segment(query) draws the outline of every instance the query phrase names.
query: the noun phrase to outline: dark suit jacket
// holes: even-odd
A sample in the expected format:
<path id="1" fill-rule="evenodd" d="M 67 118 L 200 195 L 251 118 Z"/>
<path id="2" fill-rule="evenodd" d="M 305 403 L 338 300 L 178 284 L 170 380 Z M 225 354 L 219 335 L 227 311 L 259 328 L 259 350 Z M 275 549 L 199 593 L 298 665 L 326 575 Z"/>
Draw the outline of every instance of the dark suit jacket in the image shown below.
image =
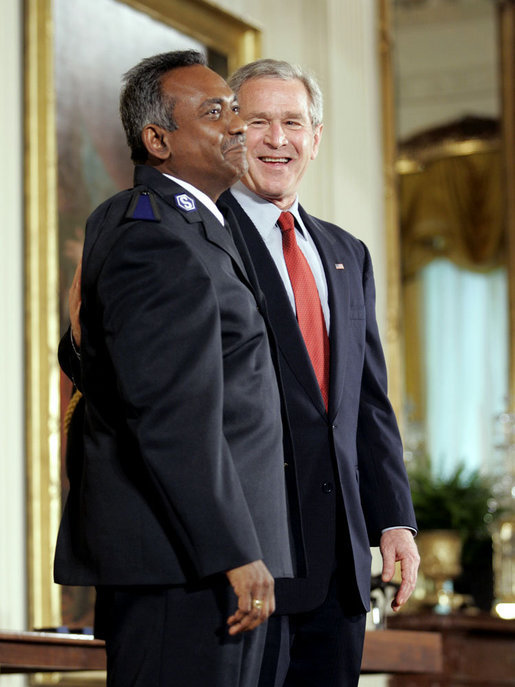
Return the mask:
<path id="1" fill-rule="evenodd" d="M 327 413 L 296 319 L 277 269 L 257 230 L 229 190 L 217 201 L 223 212 L 229 208 L 236 218 L 266 299 L 268 316 L 279 348 L 279 363 L 293 440 L 293 456 L 285 446 L 285 460 L 296 472 L 300 501 L 300 526 L 305 547 L 307 575 L 275 582 L 278 613 L 300 612 L 316 608 L 324 599 L 338 558 L 348 608 L 360 612 L 370 607 L 370 546 L 377 546 L 383 529 L 394 526 L 416 526 L 399 433 L 393 411 L 387 397 L 386 369 L 375 316 L 375 290 L 370 255 L 363 243 L 338 227 L 310 216 L 301 208 L 302 218 L 316 245 L 323 263 L 328 286 L 330 313 L 330 399 Z"/>
<path id="2" fill-rule="evenodd" d="M 229 233 L 199 201 L 151 167 L 136 167 L 134 190 L 121 192 L 101 205 L 88 220 L 83 260 L 81 321 L 82 333 L 80 370 L 66 345 L 61 350 L 62 365 L 68 374 L 80 379 L 85 399 L 84 454 L 81 476 L 76 475 L 60 528 L 55 561 L 55 578 L 58 583 L 81 585 L 183 584 L 262 558 L 274 576 L 291 575 L 279 397 L 266 328 L 247 274 Z"/>

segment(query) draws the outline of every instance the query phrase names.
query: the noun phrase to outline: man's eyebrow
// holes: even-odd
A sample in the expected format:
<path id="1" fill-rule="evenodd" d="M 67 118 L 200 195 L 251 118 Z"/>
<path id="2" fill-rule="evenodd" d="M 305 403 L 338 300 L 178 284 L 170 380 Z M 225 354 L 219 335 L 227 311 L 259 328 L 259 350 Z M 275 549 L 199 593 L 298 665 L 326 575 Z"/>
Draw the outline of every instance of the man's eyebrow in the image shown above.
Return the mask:
<path id="1" fill-rule="evenodd" d="M 258 112 L 250 112 L 245 116 L 248 118 L 261 118 L 266 119 L 270 117 L 269 113 L 262 111 Z"/>
<path id="2" fill-rule="evenodd" d="M 202 110 L 211 105 L 216 104 L 222 105 L 227 102 L 228 98 L 220 97 L 212 97 L 214 98 L 209 98 L 202 102 L 199 107 L 199 110 Z M 237 105 L 237 98 L 234 94 L 230 101 L 232 106 L 235 102 Z"/>
<path id="3" fill-rule="evenodd" d="M 255 112 L 251 112 L 246 115 L 245 119 L 260 118 L 269 120 L 275 118 L 271 113 L 264 111 Z M 305 115 L 300 112 L 284 112 L 286 113 L 281 113 L 280 118 L 281 120 L 286 119 L 305 119 Z"/>
<path id="4" fill-rule="evenodd" d="M 215 98 L 209 98 L 202 102 L 199 107 L 199 110 L 203 109 L 208 106 L 210 105 L 217 104 L 222 104 L 224 99 L 219 97 L 218 98 L 214 97 Z"/>

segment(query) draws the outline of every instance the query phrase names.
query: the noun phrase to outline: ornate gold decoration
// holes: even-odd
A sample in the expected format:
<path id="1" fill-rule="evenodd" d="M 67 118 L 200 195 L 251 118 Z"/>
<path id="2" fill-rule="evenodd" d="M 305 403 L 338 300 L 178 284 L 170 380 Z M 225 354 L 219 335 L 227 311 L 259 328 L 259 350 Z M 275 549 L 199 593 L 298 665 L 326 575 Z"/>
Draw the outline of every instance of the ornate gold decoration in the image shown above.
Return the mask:
<path id="1" fill-rule="evenodd" d="M 50 1 L 26 0 L 25 42 L 26 46 L 25 193 L 25 213 L 26 368 L 27 474 L 29 590 L 30 626 L 59 625 L 59 591 L 52 583 L 52 562 L 55 538 L 60 516 L 59 393 L 59 377 L 56 353 L 59 333 L 58 312 L 58 296 L 55 108 L 53 76 L 51 5 Z"/>
<path id="2" fill-rule="evenodd" d="M 446 582 L 454 580 L 461 573 L 461 565 L 460 561 L 462 546 L 461 535 L 455 530 L 429 530 L 420 533 L 417 537 L 417 544 L 421 560 L 420 571 L 428 583 L 424 603 L 432 606 L 439 605 L 442 609 L 453 610 L 453 590 L 445 587 Z"/>
<path id="3" fill-rule="evenodd" d="M 228 57 L 228 68 L 230 73 L 238 67 L 259 57 L 261 50 L 261 32 L 259 28 L 250 24 L 246 21 L 219 8 L 205 0 L 121 0 L 136 9 L 148 14 L 159 21 L 165 23 L 194 38 Z"/>
<path id="4" fill-rule="evenodd" d="M 502 114 L 502 150 L 504 166 L 504 188 L 506 227 L 508 250 L 509 307 L 509 334 L 510 338 L 509 359 L 510 367 L 509 376 L 510 404 L 515 403 L 515 0 L 504 0 L 498 3 L 498 20 L 501 51 L 501 92 Z"/>
<path id="5" fill-rule="evenodd" d="M 395 105 L 393 79 L 392 48 L 391 0 L 379 0 L 379 46 L 380 56 L 383 149 L 384 207 L 384 213 L 386 232 L 387 300 L 386 356 L 389 380 L 389 396 L 402 428 L 404 365 L 402 351 L 401 267 L 401 256 L 399 226 L 399 206 L 396 163 L 397 153 L 395 123 Z"/>

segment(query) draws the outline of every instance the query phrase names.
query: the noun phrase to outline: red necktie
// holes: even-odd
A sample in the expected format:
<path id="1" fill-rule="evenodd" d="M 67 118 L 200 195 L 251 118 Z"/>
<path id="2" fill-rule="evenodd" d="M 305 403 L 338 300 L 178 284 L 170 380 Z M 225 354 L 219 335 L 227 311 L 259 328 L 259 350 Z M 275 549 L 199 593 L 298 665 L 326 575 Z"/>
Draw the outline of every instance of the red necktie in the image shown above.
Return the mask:
<path id="1" fill-rule="evenodd" d="M 329 384 L 329 342 L 323 312 L 317 287 L 313 274 L 305 257 L 297 243 L 294 226 L 294 216 L 289 212 L 282 212 L 278 220 L 282 235 L 283 252 L 294 294 L 298 323 L 317 378 L 326 408 L 328 408 Z"/>

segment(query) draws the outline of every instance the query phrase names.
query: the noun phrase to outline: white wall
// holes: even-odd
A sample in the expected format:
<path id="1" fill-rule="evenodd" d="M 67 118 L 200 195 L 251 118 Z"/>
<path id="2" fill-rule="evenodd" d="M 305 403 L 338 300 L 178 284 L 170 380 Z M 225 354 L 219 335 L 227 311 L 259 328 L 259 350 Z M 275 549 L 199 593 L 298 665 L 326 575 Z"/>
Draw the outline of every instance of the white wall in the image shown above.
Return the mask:
<path id="1" fill-rule="evenodd" d="M 24 629 L 26 620 L 25 586 L 25 505 L 23 420 L 23 336 L 22 177 L 22 132 L 21 3 L 17 0 L 2 0 L 2 17 L 0 23 L 0 77 L 3 101 L 0 110 L 0 130 L 3 136 L 3 163 L 0 167 L 0 206 L 2 210 L 2 220 L 0 228 L 0 324 L 1 337 L 0 374 L 1 383 L 0 404 L 0 629 Z M 17 676 L 1 676 L 1 687 L 12 687 L 25 684 L 24 678 Z"/>

